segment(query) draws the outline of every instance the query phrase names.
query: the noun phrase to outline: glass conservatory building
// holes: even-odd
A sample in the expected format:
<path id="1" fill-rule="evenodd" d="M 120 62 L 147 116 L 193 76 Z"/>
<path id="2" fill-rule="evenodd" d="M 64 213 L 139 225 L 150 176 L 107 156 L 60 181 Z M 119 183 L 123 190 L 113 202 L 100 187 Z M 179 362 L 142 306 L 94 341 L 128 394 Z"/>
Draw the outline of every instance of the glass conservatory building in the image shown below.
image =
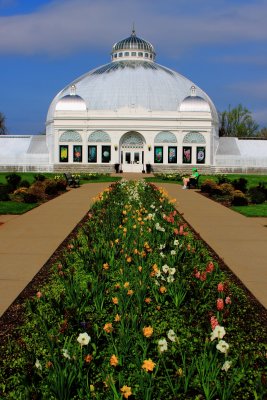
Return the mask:
<path id="1" fill-rule="evenodd" d="M 116 171 L 131 172 L 144 172 L 151 168 L 155 172 L 183 171 L 189 168 L 198 167 L 201 172 L 223 172 L 257 170 L 267 167 L 267 140 L 248 141 L 235 138 L 218 138 L 218 116 L 215 106 L 207 94 L 190 80 L 178 73 L 155 62 L 156 55 L 153 45 L 147 41 L 136 36 L 135 30 L 130 36 L 114 44 L 111 53 L 111 62 L 86 73 L 68 85 L 56 95 L 49 107 L 46 124 L 46 135 L 22 136 L 0 136 L 0 169 L 67 171 L 100 172 L 112 172 Z"/>
<path id="2" fill-rule="evenodd" d="M 171 170 L 191 165 L 213 166 L 215 150 L 218 145 L 218 121 L 216 109 L 208 95 L 188 79 L 178 73 L 155 62 L 155 50 L 151 43 L 136 36 L 134 30 L 131 36 L 114 44 L 111 54 L 111 62 L 95 69 L 83 75 L 59 92 L 53 100 L 48 111 L 46 137 L 51 162 L 56 170 L 73 168 L 83 170 L 114 171 L 114 167 L 125 172 L 143 172 L 149 164 L 154 171 Z"/>

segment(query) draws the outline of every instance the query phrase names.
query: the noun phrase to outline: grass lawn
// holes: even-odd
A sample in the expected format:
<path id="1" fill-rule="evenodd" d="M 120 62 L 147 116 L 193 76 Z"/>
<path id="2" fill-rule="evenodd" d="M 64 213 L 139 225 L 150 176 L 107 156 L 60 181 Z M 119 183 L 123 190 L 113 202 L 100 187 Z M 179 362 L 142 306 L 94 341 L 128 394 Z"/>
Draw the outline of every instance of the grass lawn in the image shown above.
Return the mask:
<path id="1" fill-rule="evenodd" d="M 232 206 L 231 209 L 240 213 L 245 216 L 250 217 L 267 217 L 267 204 L 266 202 L 262 204 L 257 204 L 245 206 Z"/>
<path id="2" fill-rule="evenodd" d="M 57 174 L 53 173 L 36 173 L 31 172 L 19 173 L 15 172 L 20 176 L 21 176 L 22 180 L 26 180 L 31 184 L 35 181 L 34 177 L 39 174 L 45 175 L 48 178 L 52 178 Z M 0 175 L 0 183 L 5 184 L 7 183 L 6 179 L 6 175 L 10 174 L 12 172 L 1 172 Z"/>
<path id="3" fill-rule="evenodd" d="M 22 214 L 38 206 L 38 204 L 36 203 L 29 204 L 11 201 L 0 201 L 0 213 L 1 215 L 10 214 Z"/>

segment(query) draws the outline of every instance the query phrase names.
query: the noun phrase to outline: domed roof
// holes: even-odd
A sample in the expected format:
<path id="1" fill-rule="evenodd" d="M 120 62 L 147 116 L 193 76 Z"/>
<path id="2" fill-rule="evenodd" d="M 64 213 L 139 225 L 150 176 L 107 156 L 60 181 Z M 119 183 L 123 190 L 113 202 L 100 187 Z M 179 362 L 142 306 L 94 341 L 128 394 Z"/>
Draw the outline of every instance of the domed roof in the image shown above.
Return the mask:
<path id="1" fill-rule="evenodd" d="M 180 111 L 185 112 L 210 112 L 211 110 L 209 103 L 201 97 L 200 96 L 196 96 L 195 90 L 195 86 L 191 86 L 191 95 L 186 97 L 182 102 L 180 105 Z"/>
<path id="2" fill-rule="evenodd" d="M 72 85 L 71 88 L 70 94 L 66 95 L 59 99 L 55 107 L 56 112 L 57 111 L 85 111 L 86 109 L 86 104 L 84 100 L 78 95 L 76 95 L 76 89 L 75 85 Z"/>
<path id="3" fill-rule="evenodd" d="M 71 85 L 75 85 L 78 94 L 84 99 L 88 112 L 99 111 L 118 111 L 121 109 L 132 111 L 134 109 L 142 109 L 142 113 L 146 113 L 151 116 L 151 112 L 178 112 L 183 101 L 185 102 L 182 109 L 188 101 L 186 98 L 190 92 L 192 85 L 194 85 L 197 95 L 194 99 L 195 102 L 201 103 L 204 110 L 211 110 L 213 119 L 217 122 L 218 118 L 215 107 L 208 95 L 191 81 L 177 72 L 156 63 L 152 60 L 147 60 L 140 56 L 140 59 L 132 57 L 130 52 L 126 47 L 131 45 L 131 40 L 134 46 L 138 45 L 148 48 L 154 52 L 153 46 L 147 42 L 132 36 L 129 38 L 115 44 L 113 47 L 116 55 L 117 48 L 126 46 L 122 51 L 124 59 L 119 60 L 117 59 L 112 62 L 88 72 L 71 83 Z M 53 120 L 55 108 L 58 110 L 58 101 L 69 94 L 69 85 L 59 92 L 52 102 L 48 111 L 47 121 Z M 148 49 L 146 52 L 140 49 L 140 53 L 150 54 Z"/>
<path id="4" fill-rule="evenodd" d="M 148 60 L 154 60 L 156 55 L 154 49 L 153 45 L 149 42 L 141 38 L 137 37 L 134 28 L 130 36 L 114 44 L 112 48 L 112 59 L 120 58 L 125 59 L 133 59 L 133 57 L 144 58 Z"/>

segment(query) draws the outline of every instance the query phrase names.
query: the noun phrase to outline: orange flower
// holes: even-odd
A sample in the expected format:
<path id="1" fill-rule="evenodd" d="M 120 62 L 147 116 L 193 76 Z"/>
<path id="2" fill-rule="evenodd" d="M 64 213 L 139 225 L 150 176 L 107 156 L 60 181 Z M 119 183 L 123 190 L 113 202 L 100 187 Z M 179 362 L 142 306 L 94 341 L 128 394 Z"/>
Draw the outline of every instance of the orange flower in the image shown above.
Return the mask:
<path id="1" fill-rule="evenodd" d="M 127 232 L 127 228 L 124 228 L 123 231 L 125 234 Z"/>
<path id="2" fill-rule="evenodd" d="M 136 224 L 135 224 L 131 227 L 134 229 L 136 229 Z"/>
<path id="3" fill-rule="evenodd" d="M 128 288 L 130 286 L 129 282 L 125 282 L 124 284 L 124 288 Z"/>
<path id="4" fill-rule="evenodd" d="M 128 399 L 128 397 L 132 395 L 131 388 L 131 387 L 126 386 L 125 384 L 120 390 L 124 398 Z"/>
<path id="5" fill-rule="evenodd" d="M 119 289 L 120 287 L 120 285 L 121 284 L 117 283 L 114 285 L 115 289 Z"/>
<path id="6" fill-rule="evenodd" d="M 148 372 L 152 372 L 156 364 L 150 359 L 146 360 L 144 360 L 142 367 L 142 368 Z"/>
<path id="7" fill-rule="evenodd" d="M 85 356 L 84 359 L 86 363 L 90 363 L 92 361 L 93 357 L 93 356 L 89 354 Z"/>
<path id="8" fill-rule="evenodd" d="M 112 323 L 107 323 L 105 324 L 103 329 L 104 329 L 106 333 L 111 333 L 113 330 Z"/>
<path id="9" fill-rule="evenodd" d="M 130 289 L 129 291 L 128 289 L 127 295 L 131 296 L 132 294 L 133 296 L 134 291 Z"/>
<path id="10" fill-rule="evenodd" d="M 109 268 L 109 264 L 108 263 L 104 263 L 103 265 L 103 269 L 108 270 Z"/>
<path id="11" fill-rule="evenodd" d="M 115 239 L 115 243 L 118 244 L 119 243 L 119 239 L 117 239 L 119 238 Z"/>
<path id="12" fill-rule="evenodd" d="M 127 213 L 124 209 L 122 212 L 123 215 L 126 215 Z"/>
<path id="13" fill-rule="evenodd" d="M 157 264 L 154 264 L 152 267 L 153 271 L 156 273 L 160 272 L 159 271 Z"/>
<path id="14" fill-rule="evenodd" d="M 115 318 L 114 319 L 115 322 L 119 322 L 121 320 L 121 316 L 120 318 L 119 314 L 116 314 Z"/>
<path id="15" fill-rule="evenodd" d="M 143 330 L 143 335 L 148 338 L 152 336 L 153 332 L 153 328 L 150 326 L 146 327 L 144 327 Z"/>
<path id="16" fill-rule="evenodd" d="M 151 298 L 145 298 L 145 302 L 148 304 L 152 301 Z"/>
<path id="17" fill-rule="evenodd" d="M 142 272 L 142 266 L 139 266 L 138 268 L 139 272 Z"/>
<path id="18" fill-rule="evenodd" d="M 53 365 L 54 364 L 50 361 L 49 360 L 46 364 L 46 368 L 51 368 Z"/>
<path id="19" fill-rule="evenodd" d="M 132 259 L 129 255 L 129 258 L 128 256 L 126 260 L 129 264 L 132 260 Z"/>
<path id="20" fill-rule="evenodd" d="M 110 359 L 110 365 L 116 367 L 118 364 L 118 357 L 117 359 L 116 355 L 113 354 Z"/>
<path id="21" fill-rule="evenodd" d="M 112 300 L 113 304 L 118 304 L 119 302 L 118 298 L 117 297 L 113 297 Z"/>
<path id="22" fill-rule="evenodd" d="M 138 249 L 134 249 L 134 254 L 138 254 L 139 253 Z"/>
<path id="23" fill-rule="evenodd" d="M 166 287 L 162 286 L 161 286 L 159 290 L 163 295 L 164 292 L 165 294 L 167 290 Z"/>

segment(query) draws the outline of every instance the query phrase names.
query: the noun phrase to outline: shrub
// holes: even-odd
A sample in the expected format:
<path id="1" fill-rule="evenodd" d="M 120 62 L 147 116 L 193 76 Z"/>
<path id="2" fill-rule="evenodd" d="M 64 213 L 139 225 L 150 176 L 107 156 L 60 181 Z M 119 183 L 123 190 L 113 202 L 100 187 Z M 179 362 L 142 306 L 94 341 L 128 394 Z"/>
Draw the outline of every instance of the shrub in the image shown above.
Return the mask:
<path id="1" fill-rule="evenodd" d="M 213 190 L 218 186 L 215 181 L 208 179 L 206 180 L 202 183 L 200 188 L 201 190 L 201 192 L 208 193 L 212 193 L 212 189 Z"/>
<path id="2" fill-rule="evenodd" d="M 50 195 L 56 195 L 58 193 L 57 182 L 55 180 L 49 179 L 44 182 L 45 184 L 45 194 Z"/>
<path id="3" fill-rule="evenodd" d="M 32 184 L 28 190 L 28 194 L 29 193 L 36 196 L 36 201 L 34 202 L 43 201 L 44 201 L 46 197 L 45 190 L 45 183 L 41 181 L 37 181 L 33 184 Z"/>
<path id="4" fill-rule="evenodd" d="M 29 192 L 25 192 L 23 195 L 23 199 L 24 203 L 36 203 L 38 202 L 38 198 L 36 194 Z"/>
<path id="5" fill-rule="evenodd" d="M 248 200 L 244 193 L 242 191 L 238 190 L 234 190 L 232 194 L 232 205 L 239 206 L 244 206 L 248 205 Z"/>
<path id="6" fill-rule="evenodd" d="M 238 178 L 240 179 L 236 179 L 231 182 L 235 190 L 239 190 L 243 192 L 244 193 L 248 192 L 247 191 L 247 183 L 248 183 L 247 179 L 243 178 Z"/>
<path id="7" fill-rule="evenodd" d="M 37 174 L 34 176 L 35 181 L 37 181 L 41 182 L 45 181 L 46 177 L 44 174 L 39 174 L 41 173 Z"/>
<path id="8" fill-rule="evenodd" d="M 0 184 L 0 201 L 9 201 L 10 199 L 9 195 L 10 191 L 10 185 L 4 184 Z"/>
<path id="9" fill-rule="evenodd" d="M 260 204 L 264 203 L 266 199 L 265 194 L 261 187 L 257 186 L 258 187 L 253 187 L 249 189 L 249 193 L 250 201 L 254 204 Z"/>
<path id="10" fill-rule="evenodd" d="M 220 186 L 223 195 L 231 195 L 234 190 L 234 186 L 233 188 L 232 184 L 228 183 L 222 183 Z"/>
<path id="11" fill-rule="evenodd" d="M 13 190 L 15 190 L 18 186 L 21 180 L 21 179 L 20 175 L 19 175 L 15 173 L 11 173 L 6 175 L 6 179 L 9 185 L 12 186 Z"/>
<path id="12" fill-rule="evenodd" d="M 63 178 L 61 179 L 59 179 L 55 181 L 56 183 L 57 190 L 60 192 L 65 191 L 67 187 L 67 183 L 65 179 Z"/>
<path id="13" fill-rule="evenodd" d="M 222 174 L 218 174 L 217 176 L 216 174 L 216 179 L 218 184 L 220 185 L 226 183 L 230 183 L 230 179 L 226 176 L 228 175 Z"/>
<path id="14" fill-rule="evenodd" d="M 19 187 L 28 188 L 30 187 L 30 183 L 26 180 L 21 180 L 20 184 L 19 182 Z"/>

